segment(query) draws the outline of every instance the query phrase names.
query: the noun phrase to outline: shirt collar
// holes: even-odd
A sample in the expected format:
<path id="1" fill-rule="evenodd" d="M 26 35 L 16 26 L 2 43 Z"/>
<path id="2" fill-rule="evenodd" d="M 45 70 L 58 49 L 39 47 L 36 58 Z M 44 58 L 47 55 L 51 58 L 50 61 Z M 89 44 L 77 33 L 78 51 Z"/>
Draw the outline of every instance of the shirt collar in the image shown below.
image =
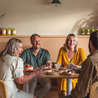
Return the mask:
<path id="1" fill-rule="evenodd" d="M 42 54 L 42 49 L 41 46 L 38 54 Z M 32 46 L 31 50 L 31 54 L 34 55 L 33 48 Z"/>
<path id="2" fill-rule="evenodd" d="M 98 54 L 98 50 L 95 50 L 94 52 L 88 55 L 88 57 L 94 54 Z"/>

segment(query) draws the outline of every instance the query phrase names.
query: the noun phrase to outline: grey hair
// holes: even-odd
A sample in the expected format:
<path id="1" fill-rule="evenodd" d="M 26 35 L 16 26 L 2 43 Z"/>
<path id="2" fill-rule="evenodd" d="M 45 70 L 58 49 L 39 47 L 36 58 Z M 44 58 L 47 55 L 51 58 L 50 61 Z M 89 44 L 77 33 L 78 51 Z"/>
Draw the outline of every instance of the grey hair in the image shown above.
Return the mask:
<path id="1" fill-rule="evenodd" d="M 41 37 L 39 36 L 41 35 L 39 35 L 35 33 L 36 34 L 32 34 L 30 38 L 31 43 L 32 42 L 32 38 L 35 36 Z"/>
<path id="2" fill-rule="evenodd" d="M 2 52 L 1 50 L 0 57 L 2 60 L 3 56 L 5 56 L 7 54 L 14 56 L 18 55 L 17 54 L 17 50 L 19 45 L 22 41 L 18 39 L 14 38 L 11 38 L 7 43 L 4 50 Z"/>
<path id="3" fill-rule="evenodd" d="M 73 51 L 77 52 L 78 50 L 78 46 L 77 48 L 78 42 L 78 38 L 74 35 L 76 34 L 71 33 L 73 34 L 70 34 L 68 35 L 64 44 L 65 45 L 63 45 L 67 53 L 68 51 L 69 53 L 68 41 L 71 36 L 73 36 L 75 38 L 76 42 L 75 50 Z"/>

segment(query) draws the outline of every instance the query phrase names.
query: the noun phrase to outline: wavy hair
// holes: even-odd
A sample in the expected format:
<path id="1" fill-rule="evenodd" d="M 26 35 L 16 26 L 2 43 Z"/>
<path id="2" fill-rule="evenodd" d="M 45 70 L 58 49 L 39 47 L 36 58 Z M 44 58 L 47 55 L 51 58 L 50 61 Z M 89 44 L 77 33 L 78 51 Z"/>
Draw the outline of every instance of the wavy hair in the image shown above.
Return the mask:
<path id="1" fill-rule="evenodd" d="M 1 50 L 0 57 L 3 61 L 3 57 L 7 54 L 14 56 L 18 55 L 17 54 L 17 50 L 19 45 L 22 41 L 18 39 L 14 38 L 11 38 L 7 43 L 4 50 L 2 52 Z"/>
<path id="2" fill-rule="evenodd" d="M 69 34 L 67 37 L 65 42 L 63 46 L 65 47 L 63 48 L 67 51 L 65 52 L 69 52 L 68 41 L 71 36 L 73 36 L 74 37 L 76 41 L 76 45 L 74 51 L 77 52 L 78 50 L 77 46 L 78 44 L 78 38 L 74 35 L 76 34 L 71 33 L 73 34 Z"/>

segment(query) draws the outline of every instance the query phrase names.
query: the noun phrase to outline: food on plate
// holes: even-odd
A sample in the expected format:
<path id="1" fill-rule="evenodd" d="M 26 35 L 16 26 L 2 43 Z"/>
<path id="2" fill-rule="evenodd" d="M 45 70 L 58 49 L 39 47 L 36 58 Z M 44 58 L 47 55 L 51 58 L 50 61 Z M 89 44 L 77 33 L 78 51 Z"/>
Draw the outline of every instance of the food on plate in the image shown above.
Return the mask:
<path id="1" fill-rule="evenodd" d="M 55 73 L 51 71 L 52 72 L 46 72 L 46 75 L 53 75 Z"/>
<path id="2" fill-rule="evenodd" d="M 27 64 L 26 67 L 34 67 L 31 65 Z"/>
<path id="3" fill-rule="evenodd" d="M 73 75 L 74 73 L 74 72 L 67 70 L 60 72 L 60 75 Z"/>
<path id="4" fill-rule="evenodd" d="M 60 67 L 59 70 L 66 70 L 66 68 L 64 67 Z"/>
<path id="5" fill-rule="evenodd" d="M 41 67 L 41 69 L 46 70 L 50 69 L 47 67 Z"/>

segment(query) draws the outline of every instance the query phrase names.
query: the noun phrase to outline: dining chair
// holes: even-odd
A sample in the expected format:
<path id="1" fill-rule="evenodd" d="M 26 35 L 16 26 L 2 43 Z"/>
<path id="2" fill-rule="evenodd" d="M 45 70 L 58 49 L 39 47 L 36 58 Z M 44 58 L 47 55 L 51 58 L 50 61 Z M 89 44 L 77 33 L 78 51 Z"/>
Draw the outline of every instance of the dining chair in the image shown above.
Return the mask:
<path id="1" fill-rule="evenodd" d="M 93 85 L 91 87 L 90 93 L 90 97 L 88 98 L 98 98 L 97 94 L 98 92 L 98 82 L 97 82 L 93 83 Z"/>
<path id="2" fill-rule="evenodd" d="M 0 98 L 8 98 L 7 93 L 6 85 L 4 81 L 0 80 Z"/>

